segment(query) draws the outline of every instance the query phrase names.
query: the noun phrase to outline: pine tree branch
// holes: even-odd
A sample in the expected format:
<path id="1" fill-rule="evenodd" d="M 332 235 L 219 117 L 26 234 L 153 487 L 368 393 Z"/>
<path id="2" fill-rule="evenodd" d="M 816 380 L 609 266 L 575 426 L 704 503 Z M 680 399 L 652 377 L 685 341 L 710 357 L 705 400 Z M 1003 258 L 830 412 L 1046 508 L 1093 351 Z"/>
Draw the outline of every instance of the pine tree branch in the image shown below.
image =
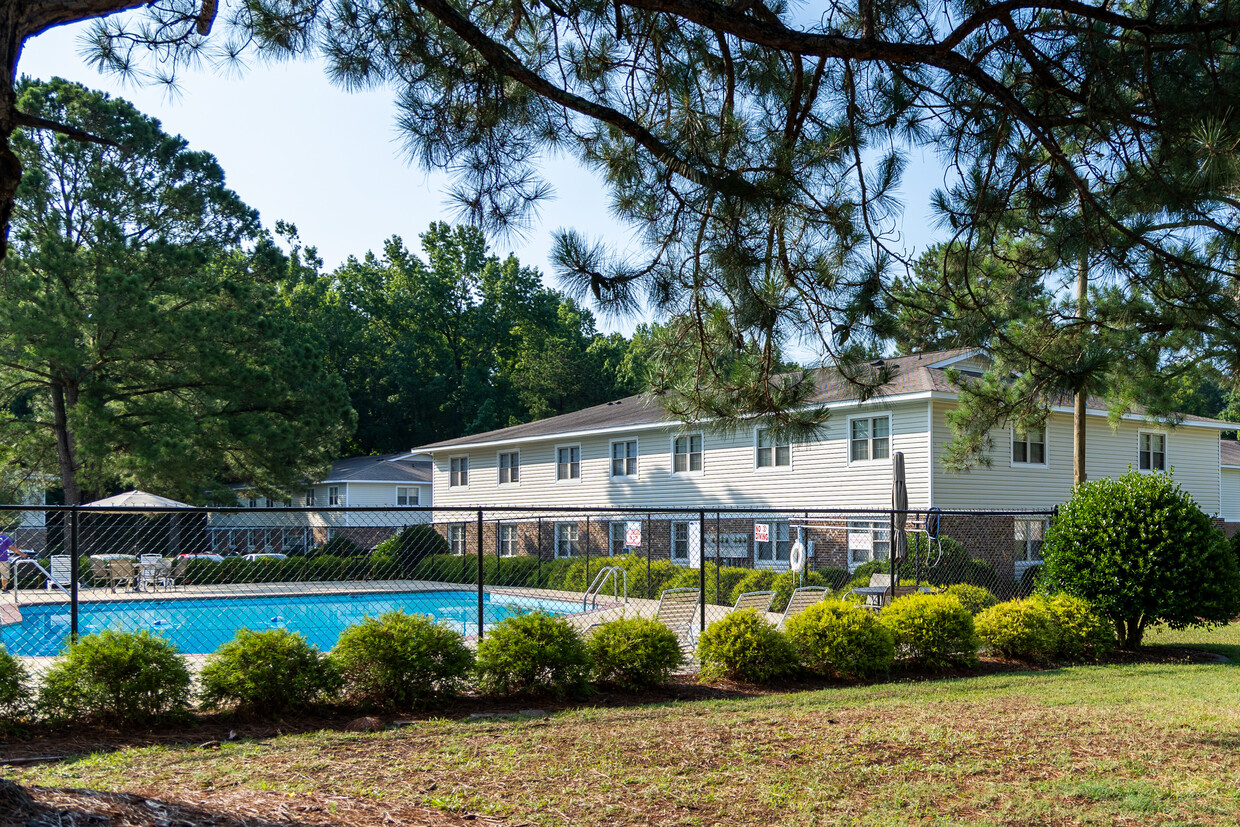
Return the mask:
<path id="1" fill-rule="evenodd" d="M 11 116 L 15 126 L 57 132 L 79 141 L 93 143 L 114 148 L 119 148 L 119 144 L 110 139 L 101 137 L 69 125 L 24 113 L 18 110 L 14 110 Z"/>

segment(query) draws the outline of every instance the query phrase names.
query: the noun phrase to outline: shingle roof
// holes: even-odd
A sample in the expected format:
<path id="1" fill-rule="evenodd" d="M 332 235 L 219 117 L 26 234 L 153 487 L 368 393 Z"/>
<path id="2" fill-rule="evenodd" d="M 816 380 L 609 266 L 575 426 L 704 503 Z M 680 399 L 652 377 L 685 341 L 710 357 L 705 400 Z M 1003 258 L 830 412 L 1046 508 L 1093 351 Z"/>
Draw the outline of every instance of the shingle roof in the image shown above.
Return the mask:
<path id="1" fill-rule="evenodd" d="M 434 443 L 414 449 L 420 451 L 470 445 L 478 443 L 548 436 L 560 434 L 676 421 L 652 395 L 644 394 L 625 398 L 570 413 L 510 427 Z M 883 395 L 896 395 L 934 390 L 953 391 L 943 369 L 931 369 L 929 365 L 972 353 L 975 349 L 963 348 L 888 359 L 884 363 L 893 369 L 892 379 L 883 389 Z M 819 387 L 813 401 L 818 404 L 856 399 L 856 388 L 833 370 L 825 370 L 826 379 L 819 378 Z"/>
<path id="2" fill-rule="evenodd" d="M 334 461 L 329 472 L 320 482 L 348 482 L 353 481 L 431 483 L 432 463 L 427 460 L 399 460 L 395 458 L 408 456 L 407 451 L 397 454 L 351 457 L 339 459 Z"/>
<path id="3" fill-rule="evenodd" d="M 1240 467 L 1240 441 L 1224 439 L 1220 441 L 1220 455 L 1221 465 Z"/>
<path id="4" fill-rule="evenodd" d="M 510 427 L 438 442 L 419 447 L 414 451 L 426 451 L 479 444 L 637 426 L 676 422 L 655 397 L 644 393 L 570 413 Z M 881 391 L 883 397 L 935 391 L 956 393 L 958 389 L 948 380 L 946 368 L 931 366 L 980 352 L 977 348 L 959 348 L 885 359 L 883 365 L 892 369 L 891 378 Z M 836 371 L 829 368 L 818 372 L 818 389 L 811 402 L 817 404 L 844 402 L 857 399 L 857 388 Z M 1224 421 L 1185 414 L 1182 421 L 1211 425 L 1226 425 Z M 1086 403 L 1092 410 L 1106 410 L 1108 406 L 1102 398 L 1090 397 Z M 1072 405 L 1072 399 L 1066 398 L 1059 404 Z"/>

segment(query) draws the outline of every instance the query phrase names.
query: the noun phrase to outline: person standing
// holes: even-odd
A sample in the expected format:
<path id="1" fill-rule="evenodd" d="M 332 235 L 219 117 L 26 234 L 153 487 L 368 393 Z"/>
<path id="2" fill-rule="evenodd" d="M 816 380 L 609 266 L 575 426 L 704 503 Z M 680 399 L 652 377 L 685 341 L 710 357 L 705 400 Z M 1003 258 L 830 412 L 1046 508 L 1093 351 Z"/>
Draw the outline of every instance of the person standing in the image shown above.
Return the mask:
<path id="1" fill-rule="evenodd" d="M 6 534 L 0 532 L 0 592 L 8 592 L 10 579 L 12 571 L 12 557 L 28 557 L 14 543 L 13 539 Z"/>

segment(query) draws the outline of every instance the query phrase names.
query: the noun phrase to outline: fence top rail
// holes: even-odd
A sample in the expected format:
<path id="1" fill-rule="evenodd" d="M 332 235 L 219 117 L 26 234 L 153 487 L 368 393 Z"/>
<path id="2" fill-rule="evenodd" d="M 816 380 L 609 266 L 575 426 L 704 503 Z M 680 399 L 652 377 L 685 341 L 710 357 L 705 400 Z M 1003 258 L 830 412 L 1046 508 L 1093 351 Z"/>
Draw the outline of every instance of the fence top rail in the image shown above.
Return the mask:
<path id="1" fill-rule="evenodd" d="M 702 515 L 781 515 L 807 517 L 831 515 L 908 516 L 923 516 L 933 511 L 943 517 L 962 516 L 1018 517 L 1029 516 L 1050 517 L 1056 514 L 1057 509 L 888 509 L 866 508 L 796 508 L 717 506 L 674 507 L 586 506 L 324 506 L 280 506 L 264 507 L 235 506 L 221 507 L 211 506 L 159 507 L 137 506 L 109 506 L 105 507 L 64 505 L 0 504 L 0 512 L 75 512 L 79 514 L 173 514 L 178 515 L 248 513 L 274 514 L 285 513 L 432 513 L 492 514 L 499 512 L 510 514 L 551 515 L 577 514 L 590 515 Z"/>

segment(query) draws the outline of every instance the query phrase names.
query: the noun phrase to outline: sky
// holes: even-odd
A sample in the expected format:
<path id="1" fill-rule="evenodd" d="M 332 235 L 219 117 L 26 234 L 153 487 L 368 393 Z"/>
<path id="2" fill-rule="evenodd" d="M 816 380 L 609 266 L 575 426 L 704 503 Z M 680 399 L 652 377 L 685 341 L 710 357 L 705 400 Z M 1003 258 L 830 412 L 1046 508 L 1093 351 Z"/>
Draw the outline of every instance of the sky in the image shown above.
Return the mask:
<path id="1" fill-rule="evenodd" d="M 303 242 L 317 247 L 328 269 L 370 250 L 378 250 L 391 235 L 401 235 L 409 247 L 417 249 L 417 236 L 433 221 L 455 218 L 446 198 L 447 176 L 421 169 L 406 157 L 396 125 L 397 113 L 390 90 L 347 92 L 332 85 L 316 62 L 252 63 L 245 71 L 220 73 L 205 69 L 182 73 L 177 94 L 169 95 L 163 87 L 133 85 L 95 71 L 81 57 L 81 39 L 88 25 L 58 27 L 26 42 L 18 73 L 45 79 L 58 76 L 129 99 L 141 111 L 160 120 L 166 132 L 182 135 L 193 149 L 214 153 L 226 173 L 228 183 L 248 205 L 258 210 L 269 229 L 280 219 L 296 224 Z M 606 190 L 596 175 L 565 158 L 545 162 L 544 171 L 555 192 L 523 238 L 491 239 L 492 251 L 504 256 L 513 251 L 523 264 L 540 269 L 548 286 L 556 286 L 547 261 L 554 230 L 569 227 L 624 251 L 635 244 L 632 233 L 610 217 Z M 923 249 L 931 239 L 925 208 L 934 187 L 942 185 L 942 170 L 929 156 L 913 155 L 901 195 L 906 204 L 900 246 L 910 251 Z M 644 318 L 615 319 L 599 315 L 599 329 L 627 334 Z M 809 361 L 813 353 L 790 353 L 793 358 Z"/>

